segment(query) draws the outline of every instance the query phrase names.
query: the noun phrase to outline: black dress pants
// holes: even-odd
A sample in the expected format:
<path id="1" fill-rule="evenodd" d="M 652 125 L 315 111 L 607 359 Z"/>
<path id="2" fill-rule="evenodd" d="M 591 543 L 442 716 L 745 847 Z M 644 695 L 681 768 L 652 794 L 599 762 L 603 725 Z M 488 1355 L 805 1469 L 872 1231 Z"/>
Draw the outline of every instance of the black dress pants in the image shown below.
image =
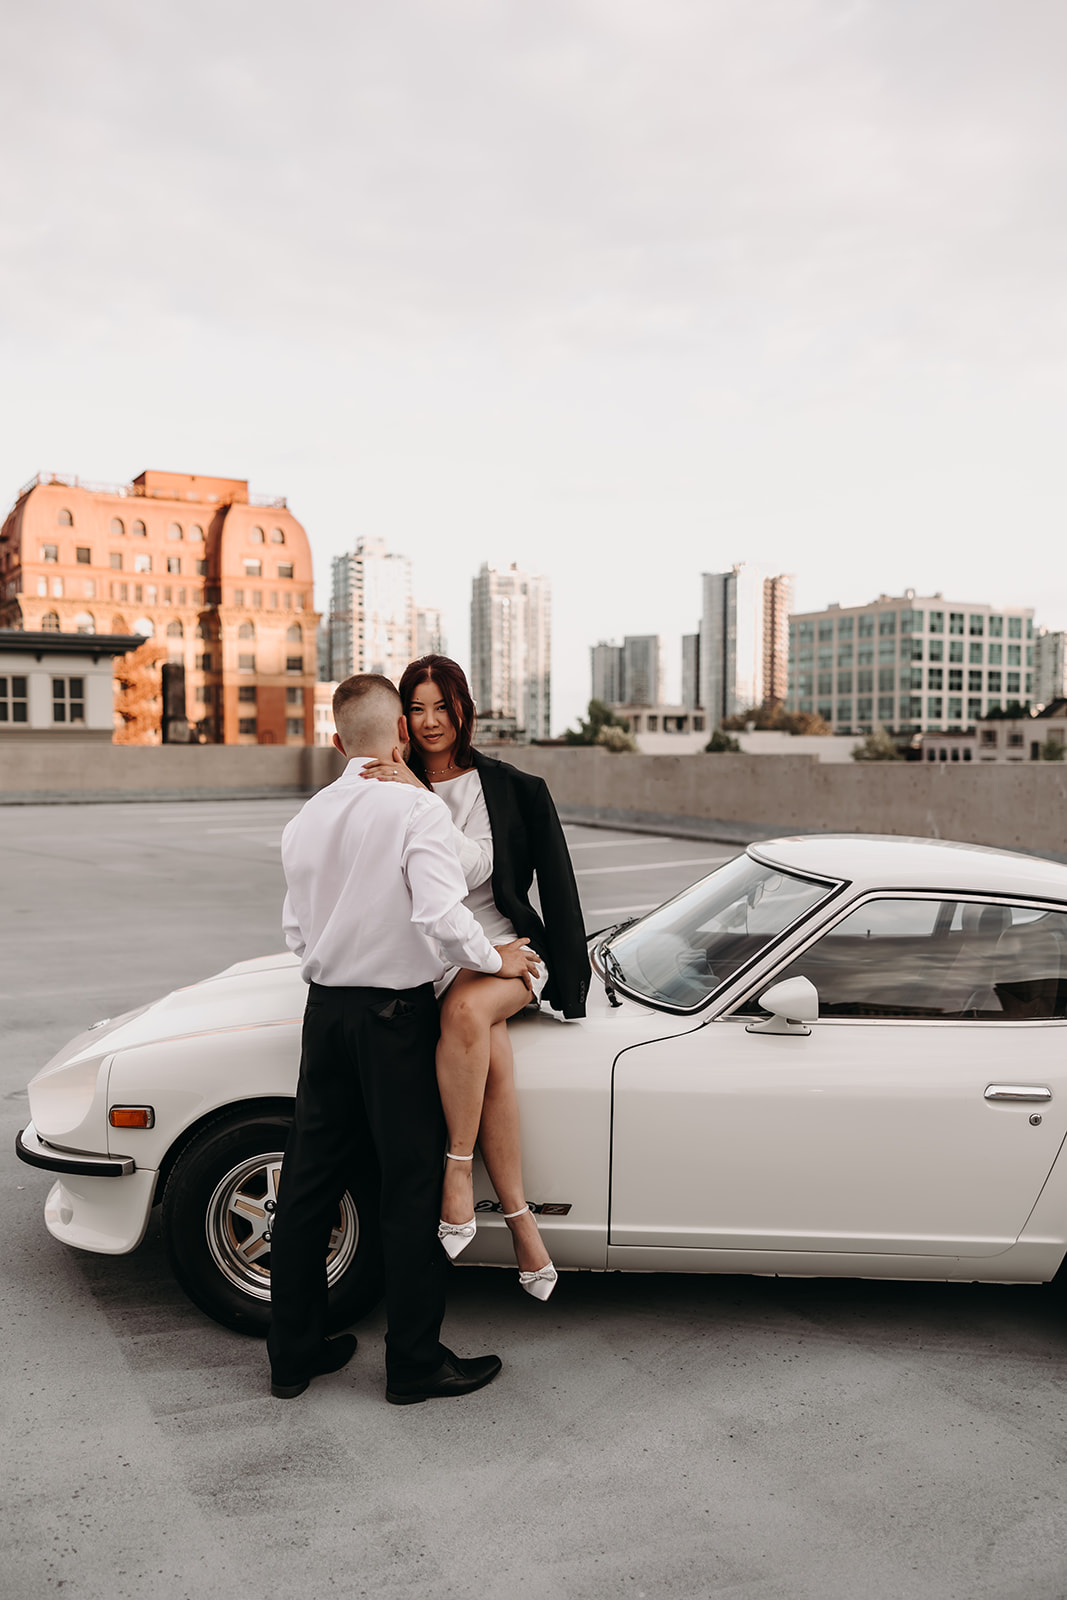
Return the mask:
<path id="1" fill-rule="evenodd" d="M 345 1188 L 379 1206 L 387 1308 L 386 1364 L 389 1380 L 419 1379 L 438 1369 L 444 1357 L 438 1334 L 444 1313 L 447 1258 L 437 1237 L 446 1129 L 434 1069 L 440 1015 L 431 984 L 403 991 L 364 987 L 328 987 L 311 983 L 304 1017 L 301 1062 L 293 1126 L 286 1144 L 271 1243 L 272 1320 L 267 1345 L 275 1382 L 298 1381 L 313 1371 L 325 1336 L 327 1303 L 326 1260 L 329 1239 Z"/>

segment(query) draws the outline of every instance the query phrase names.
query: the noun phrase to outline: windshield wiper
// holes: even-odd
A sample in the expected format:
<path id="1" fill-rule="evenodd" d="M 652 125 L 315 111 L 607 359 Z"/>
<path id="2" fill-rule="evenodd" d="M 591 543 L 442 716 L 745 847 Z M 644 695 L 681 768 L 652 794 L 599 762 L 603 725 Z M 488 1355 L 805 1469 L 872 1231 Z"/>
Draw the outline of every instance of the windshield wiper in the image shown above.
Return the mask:
<path id="1" fill-rule="evenodd" d="M 610 1004 L 614 1007 L 621 1007 L 622 1003 L 617 997 L 614 979 L 625 981 L 621 966 L 613 952 L 606 945 L 602 945 L 599 952 L 603 963 L 603 980 L 606 994 Z"/>

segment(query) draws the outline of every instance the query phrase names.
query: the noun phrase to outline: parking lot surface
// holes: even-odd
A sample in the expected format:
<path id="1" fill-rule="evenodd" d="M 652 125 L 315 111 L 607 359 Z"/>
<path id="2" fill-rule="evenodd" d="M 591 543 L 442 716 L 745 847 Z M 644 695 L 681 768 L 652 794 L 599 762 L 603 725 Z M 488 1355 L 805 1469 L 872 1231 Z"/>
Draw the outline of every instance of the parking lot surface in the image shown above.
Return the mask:
<path id="1" fill-rule="evenodd" d="M 12 1139 L 26 1119 L 25 1081 L 81 1026 L 281 944 L 279 837 L 294 801 L 2 808 L 0 822 L 3 917 L 0 1215 L 3 1231 L 4 1462 L 0 1594 L 21 1600 L 56 1594 L 93 1600 L 335 1595 L 390 1600 L 598 1600 L 609 1596 L 782 1600 L 1062 1600 L 1067 1593 L 1065 1381 L 1067 1313 L 1048 1288 L 567 1273 L 547 1306 L 519 1293 L 513 1272 L 456 1270 L 444 1337 L 461 1354 L 499 1350 L 505 1370 L 493 1386 L 467 1399 L 396 1409 L 384 1404 L 380 1313 L 362 1324 L 356 1361 L 289 1405 L 269 1399 L 263 1345 L 213 1325 L 185 1300 L 171 1279 L 155 1225 L 134 1255 L 108 1258 L 70 1251 L 47 1235 L 41 1209 L 51 1180 L 15 1161 Z M 590 930 L 651 907 L 736 852 L 725 846 L 568 826 L 567 832 Z"/>

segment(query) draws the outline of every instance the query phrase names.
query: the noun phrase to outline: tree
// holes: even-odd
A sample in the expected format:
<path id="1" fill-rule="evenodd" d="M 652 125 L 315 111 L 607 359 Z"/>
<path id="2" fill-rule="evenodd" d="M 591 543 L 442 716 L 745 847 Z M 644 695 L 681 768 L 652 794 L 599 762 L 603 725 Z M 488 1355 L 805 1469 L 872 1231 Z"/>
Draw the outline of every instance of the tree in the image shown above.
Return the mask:
<path id="1" fill-rule="evenodd" d="M 779 731 L 794 735 L 830 736 L 832 732 L 830 725 L 817 713 L 788 711 L 781 700 L 769 699 L 760 706 L 723 718 L 719 726 L 734 733 L 744 731 L 751 722 L 758 731 Z"/>
<path id="2" fill-rule="evenodd" d="M 866 736 L 863 742 L 853 748 L 852 759 L 856 761 L 898 761 L 903 759 L 900 751 L 890 735 L 884 727 L 879 726 Z"/>
<path id="3" fill-rule="evenodd" d="M 149 638 L 135 650 L 117 659 L 115 665 L 116 694 L 115 709 L 122 720 L 115 730 L 112 741 L 116 744 L 149 744 L 161 742 L 162 710 L 161 664 L 168 656 L 166 645 Z"/>
<path id="4" fill-rule="evenodd" d="M 740 745 L 738 740 L 725 731 L 721 724 L 713 733 L 710 739 L 704 748 L 705 753 L 740 752 Z"/>
<path id="5" fill-rule="evenodd" d="M 596 745 L 605 748 L 613 753 L 630 753 L 638 751 L 637 741 L 628 726 L 624 727 L 617 724 L 606 724 L 600 728 L 595 741 Z"/>
<path id="6" fill-rule="evenodd" d="M 604 742 L 598 738 L 604 728 L 617 728 L 629 735 L 630 725 L 628 720 L 616 714 L 601 700 L 594 698 L 588 704 L 586 721 L 579 718 L 578 730 L 570 729 L 565 730 L 563 737 L 566 743 L 573 745 L 593 745 Z"/>
<path id="7" fill-rule="evenodd" d="M 1040 747 L 1040 759 L 1046 761 L 1063 762 L 1067 753 L 1067 746 L 1058 738 L 1054 735 L 1050 735 Z"/>

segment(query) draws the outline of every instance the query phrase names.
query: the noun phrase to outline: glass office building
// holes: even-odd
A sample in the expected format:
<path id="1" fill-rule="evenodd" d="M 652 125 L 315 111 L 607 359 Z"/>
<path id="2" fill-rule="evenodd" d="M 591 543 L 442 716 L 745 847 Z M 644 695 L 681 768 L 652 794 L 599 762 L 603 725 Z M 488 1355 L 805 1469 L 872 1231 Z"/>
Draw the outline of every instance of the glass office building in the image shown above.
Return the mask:
<path id="1" fill-rule="evenodd" d="M 820 612 L 792 615 L 789 620 L 789 708 L 821 715 L 837 734 L 865 733 L 880 725 L 896 734 L 966 730 L 989 713 L 1031 700 L 1034 692 L 1034 636 L 1033 609 L 948 601 L 940 594 L 922 597 L 910 590 L 900 597 L 882 596 L 867 606 L 851 607 L 831 606 Z"/>

